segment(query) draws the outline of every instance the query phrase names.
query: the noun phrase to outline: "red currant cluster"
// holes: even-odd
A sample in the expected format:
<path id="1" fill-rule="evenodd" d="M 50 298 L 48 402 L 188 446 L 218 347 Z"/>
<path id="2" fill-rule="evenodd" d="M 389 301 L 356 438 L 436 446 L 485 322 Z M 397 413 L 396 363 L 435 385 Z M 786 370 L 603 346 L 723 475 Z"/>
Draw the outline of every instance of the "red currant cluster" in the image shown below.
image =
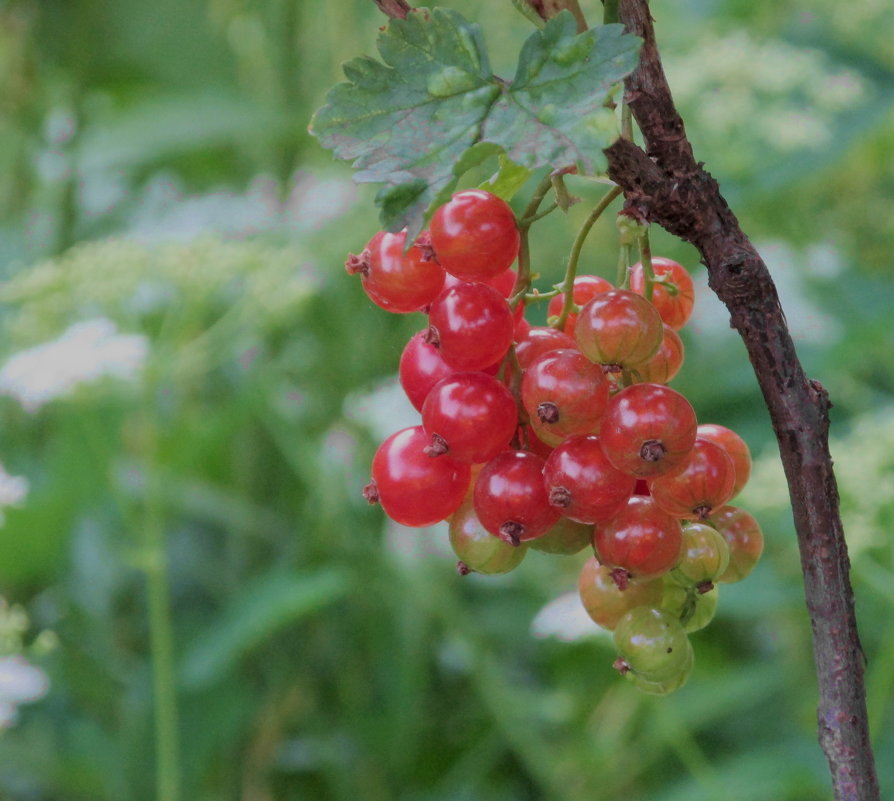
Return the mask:
<path id="1" fill-rule="evenodd" d="M 688 321 L 694 300 L 691 276 L 673 260 L 657 258 L 632 266 L 625 289 L 596 276 L 578 276 L 574 281 L 571 305 L 560 292 L 550 297 L 549 326 L 531 326 L 524 318 L 525 288 L 512 269 L 522 241 L 514 214 L 503 200 L 479 189 L 458 193 L 434 214 L 429 230 L 407 249 L 404 234 L 376 233 L 359 256 L 350 256 L 345 267 L 359 275 L 370 299 L 391 312 L 427 312 L 429 325 L 410 339 L 400 359 L 399 378 L 410 401 L 421 414 L 421 424 L 392 434 L 377 450 L 364 494 L 371 503 L 378 502 L 392 519 L 407 526 L 427 526 L 446 519 L 460 572 L 505 573 L 519 564 L 528 548 L 569 555 L 591 545 L 595 555 L 584 564 L 578 588 L 586 610 L 599 625 L 614 632 L 619 671 L 646 692 L 666 693 L 685 683 L 694 658 L 687 634 L 708 624 L 718 603 L 715 583 L 737 581 L 748 575 L 762 552 L 763 536 L 753 516 L 726 503 L 744 486 L 752 466 L 748 447 L 736 433 L 720 425 L 699 425 L 689 400 L 667 385 L 683 363 L 683 345 L 676 331 Z"/>

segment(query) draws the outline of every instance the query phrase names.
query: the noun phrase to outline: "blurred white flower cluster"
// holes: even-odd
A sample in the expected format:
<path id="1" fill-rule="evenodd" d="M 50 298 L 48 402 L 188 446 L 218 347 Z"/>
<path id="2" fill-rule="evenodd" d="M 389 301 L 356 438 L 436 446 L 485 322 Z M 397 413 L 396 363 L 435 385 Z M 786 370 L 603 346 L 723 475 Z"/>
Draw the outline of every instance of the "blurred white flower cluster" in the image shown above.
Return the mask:
<path id="1" fill-rule="evenodd" d="M 24 502 L 29 490 L 29 482 L 24 476 L 15 476 L 8 473 L 1 463 L 0 465 L 0 525 L 2 525 L 5 519 L 3 512 L 3 508 L 10 507 L 19 506 Z"/>
<path id="2" fill-rule="evenodd" d="M 148 339 L 142 335 L 119 333 L 115 324 L 105 317 L 74 323 L 56 339 L 14 354 L 0 369 L 0 393 L 16 398 L 26 410 L 33 413 L 51 400 L 69 395 L 80 385 L 105 377 L 114 377 L 131 380 L 136 377 L 148 354 Z"/>
<path id="3" fill-rule="evenodd" d="M 821 151 L 827 148 L 838 122 L 867 102 L 871 93 L 869 84 L 858 72 L 834 63 L 822 52 L 780 40 L 757 38 L 746 31 L 739 30 L 722 36 L 706 30 L 699 40 L 689 42 L 684 52 L 665 52 L 665 65 L 671 85 L 688 127 L 699 135 L 699 151 L 714 168 L 751 177 L 755 166 L 774 153 L 780 156 L 801 151 Z"/>
<path id="4" fill-rule="evenodd" d="M 890 522 L 894 517 L 894 409 L 888 408 L 857 419 L 846 434 L 830 437 L 830 449 L 833 457 L 840 499 L 840 510 L 847 538 L 849 555 L 859 568 L 862 556 L 871 556 L 872 549 L 882 547 L 890 540 Z M 741 506 L 746 507 L 759 517 L 762 512 L 786 512 L 790 505 L 788 489 L 776 446 L 772 445 L 755 459 L 752 474 L 747 487 L 743 490 Z"/>
<path id="5" fill-rule="evenodd" d="M 0 657 L 0 728 L 7 728 L 16 722 L 19 705 L 41 699 L 49 690 L 49 681 L 44 671 L 30 663 L 21 655 Z"/>
<path id="6" fill-rule="evenodd" d="M 564 642 L 572 642 L 599 636 L 605 637 L 611 635 L 608 631 L 595 624 L 584 608 L 579 593 L 575 590 L 560 595 L 542 607 L 532 621 L 531 628 L 532 635 L 539 638 L 548 638 L 552 637 Z"/>
<path id="7" fill-rule="evenodd" d="M 46 672 L 29 662 L 23 653 L 23 635 L 29 626 L 28 616 L 21 607 L 8 605 L 4 598 L 0 597 L 0 729 L 8 728 L 16 722 L 20 705 L 38 700 L 47 694 L 50 684 Z M 55 636 L 50 632 L 42 632 L 29 649 L 44 653 L 55 646 Z"/>

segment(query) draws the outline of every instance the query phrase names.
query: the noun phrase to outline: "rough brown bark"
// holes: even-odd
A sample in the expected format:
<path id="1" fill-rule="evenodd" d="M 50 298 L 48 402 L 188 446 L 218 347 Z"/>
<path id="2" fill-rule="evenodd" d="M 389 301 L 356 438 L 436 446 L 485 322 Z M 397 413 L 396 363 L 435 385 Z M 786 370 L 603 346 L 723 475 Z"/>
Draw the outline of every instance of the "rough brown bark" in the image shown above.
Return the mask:
<path id="1" fill-rule="evenodd" d="M 628 209 L 698 247 L 709 273 L 709 284 L 729 309 L 732 323 L 744 341 L 772 421 L 787 479 L 801 556 L 806 601 L 813 629 L 813 646 L 819 689 L 818 721 L 820 743 L 828 759 L 836 798 L 840 801 L 877 801 L 879 794 L 868 730 L 863 676 L 864 659 L 857 631 L 846 544 L 838 507 L 838 493 L 828 447 L 829 397 L 820 383 L 807 378 L 797 356 L 770 273 L 720 193 L 717 183 L 695 160 L 682 121 L 674 105 L 657 49 L 647 0 L 619 0 L 620 19 L 629 30 L 645 40 L 639 68 L 625 81 L 625 97 L 644 136 L 646 151 L 622 139 L 607 150 L 610 176 L 624 189 Z"/>

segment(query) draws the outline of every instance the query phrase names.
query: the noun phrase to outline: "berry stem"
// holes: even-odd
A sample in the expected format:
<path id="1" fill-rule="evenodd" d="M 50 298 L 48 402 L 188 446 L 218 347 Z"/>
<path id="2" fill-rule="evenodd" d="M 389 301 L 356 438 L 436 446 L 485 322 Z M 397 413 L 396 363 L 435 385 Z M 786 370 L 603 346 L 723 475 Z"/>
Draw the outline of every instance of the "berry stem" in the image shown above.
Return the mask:
<path id="1" fill-rule="evenodd" d="M 545 209 L 529 217 L 519 220 L 519 226 L 528 227 L 535 222 L 547 216 L 557 209 L 559 206 L 558 202 L 553 202 Z"/>
<path id="2" fill-rule="evenodd" d="M 617 287 L 625 289 L 629 288 L 629 270 L 631 262 L 630 250 L 630 245 L 626 243 L 622 242 L 619 247 L 619 256 L 616 279 L 615 283 Z"/>
<path id="3" fill-rule="evenodd" d="M 644 284 L 644 297 L 651 302 L 653 298 L 653 291 L 655 280 L 655 276 L 653 268 L 648 225 L 644 225 L 637 239 L 640 253 L 640 258 L 643 270 Z"/>
<path id="4" fill-rule="evenodd" d="M 580 199 L 571 195 L 568 191 L 564 181 L 564 172 L 551 174 L 553 190 L 556 198 L 556 205 L 566 212 L 571 206 L 580 201 Z"/>
<path id="5" fill-rule="evenodd" d="M 546 292 L 540 292 L 535 289 L 524 296 L 526 303 L 537 302 L 545 300 L 549 300 L 561 293 L 561 288 L 557 288 Z"/>
<path id="6" fill-rule="evenodd" d="M 509 301 L 511 308 L 515 309 L 531 288 L 532 282 L 532 276 L 530 262 L 530 248 L 528 238 L 530 226 L 536 219 L 539 206 L 552 187 L 552 176 L 548 174 L 539 183 L 530 201 L 522 213 L 517 219 L 520 236 L 518 259 L 518 274 L 512 295 Z"/>
<path id="7" fill-rule="evenodd" d="M 592 210 L 578 231 L 570 253 L 565 275 L 561 286 L 564 293 L 564 302 L 561 312 L 551 326 L 557 329 L 562 330 L 569 314 L 573 309 L 574 305 L 573 294 L 574 281 L 576 277 L 579 260 L 583 245 L 592 227 L 613 200 L 621 194 L 620 187 L 612 187 Z"/>

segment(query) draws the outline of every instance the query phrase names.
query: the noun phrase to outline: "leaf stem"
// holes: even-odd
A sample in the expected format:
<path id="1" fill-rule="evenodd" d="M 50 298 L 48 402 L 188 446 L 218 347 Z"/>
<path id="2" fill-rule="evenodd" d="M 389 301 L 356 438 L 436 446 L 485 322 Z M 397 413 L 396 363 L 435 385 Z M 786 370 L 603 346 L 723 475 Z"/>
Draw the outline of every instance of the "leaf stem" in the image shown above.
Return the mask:
<path id="1" fill-rule="evenodd" d="M 621 194 L 621 188 L 616 186 L 607 192 L 591 212 L 579 230 L 575 239 L 570 253 L 565 275 L 562 284 L 562 290 L 564 294 L 564 303 L 560 314 L 552 327 L 561 330 L 574 305 L 573 294 L 573 287 L 582 247 L 592 227 L 613 200 Z"/>
<path id="2" fill-rule="evenodd" d="M 154 456 L 157 444 L 155 424 L 150 420 L 144 418 L 142 447 L 146 465 L 143 511 L 140 532 L 144 551 L 153 689 L 153 704 L 155 723 L 156 798 L 160 801 L 178 801 L 181 797 L 179 753 L 179 719 L 176 684 L 169 577 L 166 550 L 162 490 Z"/>

